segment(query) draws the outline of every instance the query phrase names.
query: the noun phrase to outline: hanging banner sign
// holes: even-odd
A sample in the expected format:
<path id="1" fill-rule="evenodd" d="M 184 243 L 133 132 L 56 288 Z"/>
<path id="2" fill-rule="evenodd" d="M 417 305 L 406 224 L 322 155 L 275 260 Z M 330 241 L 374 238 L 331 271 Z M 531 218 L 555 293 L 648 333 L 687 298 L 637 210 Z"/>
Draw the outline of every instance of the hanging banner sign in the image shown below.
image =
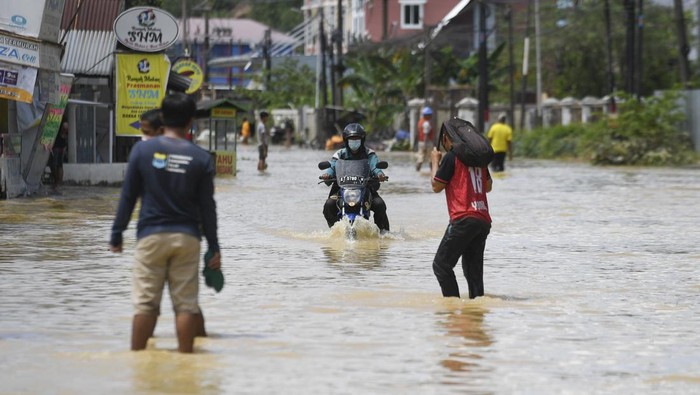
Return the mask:
<path id="1" fill-rule="evenodd" d="M 122 12 L 115 20 L 113 26 L 113 30 L 119 42 L 132 50 L 144 52 L 156 52 L 165 50 L 176 42 L 179 34 L 179 25 L 177 20 L 172 15 L 165 11 L 157 8 L 147 7 L 133 7 Z"/>
<path id="2" fill-rule="evenodd" d="M 66 109 L 73 80 L 73 74 L 61 74 L 59 77 L 59 82 L 60 86 L 59 91 L 59 99 L 57 104 L 50 106 L 41 129 L 40 143 L 48 150 L 53 146 L 60 127 L 61 120 L 62 120 Z"/>
<path id="3" fill-rule="evenodd" d="M 167 56 L 163 54 L 145 54 L 131 53 L 127 54 L 116 54 L 116 136 L 140 136 L 140 115 L 147 110 L 160 107 L 162 100 L 165 95 L 170 67 L 170 62 Z"/>
<path id="4" fill-rule="evenodd" d="M 26 103 L 32 103 L 33 99 L 34 86 L 36 81 L 37 73 L 37 68 L 16 65 L 3 62 L 0 62 L 0 98 L 3 98 Z"/>
<path id="5" fill-rule="evenodd" d="M 190 87 L 184 92 L 187 94 L 191 94 L 197 91 L 201 87 L 203 80 L 203 72 L 201 68 L 195 61 L 188 59 L 180 59 L 173 64 L 172 71 L 187 78 L 191 79 Z"/>

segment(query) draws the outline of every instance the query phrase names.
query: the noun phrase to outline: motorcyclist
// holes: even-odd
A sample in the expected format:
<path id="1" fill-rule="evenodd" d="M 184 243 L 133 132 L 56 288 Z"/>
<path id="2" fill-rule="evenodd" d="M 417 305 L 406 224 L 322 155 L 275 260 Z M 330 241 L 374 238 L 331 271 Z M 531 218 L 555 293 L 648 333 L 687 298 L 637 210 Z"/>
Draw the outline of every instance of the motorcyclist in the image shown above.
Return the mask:
<path id="1" fill-rule="evenodd" d="M 330 161 L 331 167 L 321 174 L 320 178 L 326 180 L 335 178 L 335 166 L 338 159 L 350 160 L 367 159 L 372 173 L 380 182 L 388 179 L 381 169 L 376 167 L 379 160 L 375 152 L 365 146 L 366 133 L 362 125 L 358 123 L 350 123 L 344 129 L 342 133 L 344 147 L 335 152 Z M 374 187 L 371 183 L 369 188 L 372 198 L 370 210 L 374 212 L 374 221 L 382 233 L 390 231 L 389 222 L 386 212 L 386 204 L 376 191 L 379 187 L 379 183 L 374 183 Z M 339 220 L 338 215 L 337 196 L 340 188 L 336 182 L 333 182 L 329 196 L 324 205 L 323 212 L 329 227 L 331 227 Z"/>

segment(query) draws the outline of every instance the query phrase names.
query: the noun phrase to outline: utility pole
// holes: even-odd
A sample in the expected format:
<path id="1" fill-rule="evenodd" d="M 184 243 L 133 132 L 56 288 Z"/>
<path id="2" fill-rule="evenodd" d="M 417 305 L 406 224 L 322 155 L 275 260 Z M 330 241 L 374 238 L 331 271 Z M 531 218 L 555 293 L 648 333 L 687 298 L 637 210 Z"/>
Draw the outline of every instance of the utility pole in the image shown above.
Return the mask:
<path id="1" fill-rule="evenodd" d="M 674 13 L 676 22 L 678 39 L 679 51 L 680 77 L 681 82 L 684 88 L 688 88 L 689 73 L 688 54 L 690 50 L 687 41 L 684 13 L 682 0 L 674 0 Z"/>
<path id="2" fill-rule="evenodd" d="M 383 0 L 382 7 L 382 40 L 386 40 L 388 37 L 388 0 Z"/>
<path id="3" fill-rule="evenodd" d="M 319 40 L 320 54 L 316 54 L 321 58 L 320 67 L 320 76 L 319 87 L 321 98 L 321 108 L 317 110 L 318 121 L 317 124 L 317 139 L 322 145 L 330 132 L 327 129 L 327 112 L 328 98 L 327 91 L 326 60 L 326 39 L 324 29 L 324 13 L 322 8 L 320 9 L 319 28 Z"/>
<path id="4" fill-rule="evenodd" d="M 537 95 L 536 99 L 537 107 L 537 123 L 540 124 L 540 119 L 542 115 L 542 89 L 541 66 L 540 36 L 540 23 L 539 0 L 535 0 L 535 28 L 536 60 L 536 73 Z"/>
<path id="5" fill-rule="evenodd" d="M 532 1 L 528 0 L 527 9 L 526 29 L 525 33 L 523 55 L 522 78 L 521 91 L 521 103 L 520 126 L 520 130 L 524 130 L 525 119 L 526 93 L 528 72 L 529 64 L 528 66 L 529 56 L 529 38 L 530 32 L 531 10 L 531 2 Z"/>
<path id="6" fill-rule="evenodd" d="M 636 60 L 636 69 L 637 71 L 635 81 L 635 93 L 638 100 L 641 98 L 642 91 L 641 87 L 642 81 L 643 43 L 643 0 L 638 0 L 637 22 L 637 37 Z"/>
<path id="7" fill-rule="evenodd" d="M 190 56 L 190 47 L 189 42 L 188 25 L 187 4 L 187 0 L 182 0 L 181 3 L 182 22 L 183 30 L 183 50 L 185 58 Z"/>
<path id="8" fill-rule="evenodd" d="M 609 109 L 610 113 L 616 113 L 615 92 L 615 77 L 613 69 L 612 40 L 611 22 L 609 0 L 604 0 L 604 8 L 606 31 L 606 40 L 607 64 L 608 81 L 609 85 L 610 105 Z"/>
<path id="9" fill-rule="evenodd" d="M 513 38 L 513 18 L 512 5 L 507 5 L 508 31 L 508 40 L 509 62 L 509 79 L 510 99 L 509 114 L 508 118 L 514 126 L 515 104 L 514 71 Z"/>
<path id="10" fill-rule="evenodd" d="M 205 3 L 202 9 L 204 13 L 205 28 L 204 47 L 204 59 L 203 66 L 204 84 L 206 88 L 209 88 L 209 69 L 208 65 L 210 48 L 209 18 L 209 15 L 212 9 L 210 5 L 208 0 L 205 0 Z"/>
<path id="11" fill-rule="evenodd" d="M 484 133 L 485 122 L 488 121 L 488 64 L 487 51 L 486 6 L 484 0 L 479 3 L 479 25 L 480 30 L 479 37 L 479 89 L 478 94 L 479 98 L 478 107 L 479 112 L 477 124 L 477 128 L 480 133 Z"/>
<path id="12" fill-rule="evenodd" d="M 264 34 L 263 51 L 264 66 L 265 78 L 265 90 L 270 90 L 271 72 L 271 29 L 266 29 Z"/>
<path id="13" fill-rule="evenodd" d="M 343 56 L 343 4 L 342 0 L 337 0 L 337 33 L 336 37 L 337 53 L 336 71 L 337 75 L 336 82 L 337 86 L 333 87 L 337 90 L 338 101 L 337 104 L 342 107 L 343 105 L 343 92 L 342 85 L 340 82 L 343 76 L 344 71 Z"/>
<path id="14" fill-rule="evenodd" d="M 624 4 L 626 16 L 626 58 L 625 89 L 629 93 L 634 93 L 635 60 L 635 27 L 636 23 L 635 12 L 635 0 L 624 0 Z"/>

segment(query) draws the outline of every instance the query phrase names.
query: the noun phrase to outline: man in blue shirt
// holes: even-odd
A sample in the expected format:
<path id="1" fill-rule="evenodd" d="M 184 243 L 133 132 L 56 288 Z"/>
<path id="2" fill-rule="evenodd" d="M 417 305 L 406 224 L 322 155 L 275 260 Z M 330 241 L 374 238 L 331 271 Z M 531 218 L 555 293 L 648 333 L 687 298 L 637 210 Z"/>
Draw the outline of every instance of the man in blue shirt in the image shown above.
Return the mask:
<path id="1" fill-rule="evenodd" d="M 198 304 L 198 267 L 202 229 L 210 250 L 214 253 L 208 264 L 211 269 L 220 270 L 221 262 L 217 232 L 216 204 L 213 197 L 215 168 L 211 155 L 186 139 L 186 133 L 191 127 L 196 108 L 192 98 L 182 93 L 165 96 L 161 109 L 164 135 L 136 144 L 131 152 L 110 241 L 111 252 L 122 252 L 123 237 L 136 203 L 140 199 L 141 205 L 137 227 L 137 241 L 133 271 L 133 299 L 136 313 L 133 318 L 131 350 L 144 350 L 157 321 L 164 286 L 167 282 L 176 316 L 176 326 L 179 352 L 193 352 L 194 339 L 201 316 Z"/>
<path id="2" fill-rule="evenodd" d="M 320 177 L 325 180 L 335 178 L 335 165 L 338 159 L 348 159 L 352 160 L 361 159 L 367 159 L 372 173 L 380 182 L 388 179 L 382 170 L 376 167 L 379 160 L 375 152 L 364 145 L 366 133 L 362 125 L 355 123 L 351 123 L 346 126 L 342 133 L 345 147 L 335 152 L 330 161 L 331 167 L 326 170 Z M 389 221 L 386 212 L 386 205 L 382 198 L 378 195 L 376 188 L 370 188 L 372 196 L 372 201 L 370 210 L 374 211 L 374 222 L 382 232 L 389 232 Z M 327 200 L 324 205 L 323 213 L 330 228 L 338 221 L 338 211 L 337 200 L 331 197 L 337 195 L 340 187 L 334 182 Z"/>

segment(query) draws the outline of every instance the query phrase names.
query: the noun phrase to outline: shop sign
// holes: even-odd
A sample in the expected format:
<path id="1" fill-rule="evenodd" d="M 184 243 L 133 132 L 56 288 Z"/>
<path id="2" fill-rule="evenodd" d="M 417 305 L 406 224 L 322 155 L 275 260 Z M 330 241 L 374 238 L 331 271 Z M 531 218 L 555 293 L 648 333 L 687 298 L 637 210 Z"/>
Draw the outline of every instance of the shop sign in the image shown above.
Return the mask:
<path id="1" fill-rule="evenodd" d="M 211 109 L 211 117 L 217 119 L 235 119 L 236 117 L 236 108 L 215 107 Z"/>
<path id="2" fill-rule="evenodd" d="M 143 52 L 157 52 L 162 51 L 174 44 L 178 37 L 179 33 L 179 26 L 177 20 L 169 13 L 161 9 L 149 7 L 133 7 L 121 13 L 116 19 L 113 25 L 113 29 L 118 41 L 127 47 L 133 50 Z"/>
<path id="3" fill-rule="evenodd" d="M 185 93 L 190 94 L 194 93 L 201 87 L 203 80 L 203 72 L 200 66 L 194 61 L 190 59 L 180 59 L 173 64 L 172 71 L 185 77 L 189 78 L 191 81 L 189 88 L 187 89 Z"/>
<path id="4" fill-rule="evenodd" d="M 141 114 L 147 110 L 160 107 L 162 101 L 165 95 L 170 69 L 170 62 L 167 56 L 163 54 L 121 53 L 116 55 L 116 136 L 140 136 L 139 122 Z"/>
<path id="5" fill-rule="evenodd" d="M 0 62 L 0 98 L 28 103 L 32 103 L 33 99 L 34 86 L 36 81 L 37 73 L 37 68 L 11 64 L 10 63 Z"/>
<path id="6" fill-rule="evenodd" d="M 231 151 L 215 151 L 216 173 L 217 176 L 234 176 L 236 172 L 236 156 L 235 152 Z"/>
<path id="7" fill-rule="evenodd" d="M 50 70 L 56 71 L 60 71 L 60 56 L 61 48 L 58 44 L 43 43 L 17 37 L 0 32 L 0 61 Z"/>

